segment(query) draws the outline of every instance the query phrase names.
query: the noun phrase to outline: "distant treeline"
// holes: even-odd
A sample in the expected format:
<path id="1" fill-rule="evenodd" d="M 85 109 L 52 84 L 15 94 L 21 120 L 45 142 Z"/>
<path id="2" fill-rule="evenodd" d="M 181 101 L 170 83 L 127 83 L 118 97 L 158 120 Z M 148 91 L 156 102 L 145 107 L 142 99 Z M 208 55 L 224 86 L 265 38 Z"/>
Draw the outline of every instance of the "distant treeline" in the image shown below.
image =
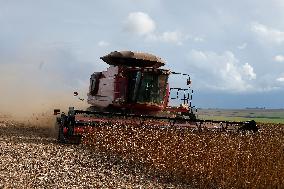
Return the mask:
<path id="1" fill-rule="evenodd" d="M 267 109 L 264 107 L 247 107 L 244 109 Z"/>

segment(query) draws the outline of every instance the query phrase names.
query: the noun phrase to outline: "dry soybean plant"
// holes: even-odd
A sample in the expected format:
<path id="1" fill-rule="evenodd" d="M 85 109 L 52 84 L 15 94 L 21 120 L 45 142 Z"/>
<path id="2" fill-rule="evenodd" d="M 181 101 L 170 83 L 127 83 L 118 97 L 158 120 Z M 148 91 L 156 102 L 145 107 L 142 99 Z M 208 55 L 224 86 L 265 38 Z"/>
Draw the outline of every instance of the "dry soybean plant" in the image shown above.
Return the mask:
<path id="1" fill-rule="evenodd" d="M 217 132 L 211 132 L 195 133 L 191 131 L 172 129 L 157 130 L 138 127 L 117 125 L 110 127 L 97 127 L 90 131 L 84 138 L 84 142 L 90 145 L 95 151 L 106 152 L 130 162 L 135 166 L 142 165 L 148 174 L 161 178 L 165 181 L 190 185 L 194 187 L 219 188 L 280 188 L 284 187 L 284 125 L 272 125 L 266 124 L 261 126 L 261 131 L 256 134 L 249 134 Z"/>

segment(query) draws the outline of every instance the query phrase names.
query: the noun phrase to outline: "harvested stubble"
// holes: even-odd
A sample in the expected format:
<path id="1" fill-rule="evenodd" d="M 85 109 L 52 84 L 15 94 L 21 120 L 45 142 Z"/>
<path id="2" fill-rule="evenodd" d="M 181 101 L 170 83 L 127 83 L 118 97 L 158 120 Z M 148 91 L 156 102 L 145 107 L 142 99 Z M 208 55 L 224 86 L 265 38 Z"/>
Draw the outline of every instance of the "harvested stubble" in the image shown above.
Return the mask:
<path id="1" fill-rule="evenodd" d="M 37 122 L 32 122 L 27 125 L 22 123 L 6 120 L 0 120 L 0 189 L 5 188 L 95 188 L 161 188 L 174 187 L 170 184 L 161 184 L 154 180 L 150 180 L 138 172 L 136 175 L 130 173 L 127 163 L 115 157 L 111 157 L 103 152 L 95 153 L 86 146 L 82 145 L 68 145 L 58 144 L 55 139 L 50 134 L 50 128 L 40 127 L 42 125 L 36 125 Z"/>
<path id="2" fill-rule="evenodd" d="M 146 173 L 151 175 L 155 175 L 163 181 L 174 183 L 184 184 L 199 188 L 284 188 L 284 125 L 277 125 L 267 124 L 265 125 L 260 125 L 261 132 L 257 134 L 237 134 L 206 132 L 207 133 L 196 133 L 188 131 L 172 130 L 154 130 L 138 127 L 118 125 L 114 127 L 105 127 L 95 128 L 84 138 L 84 142 L 92 146 L 95 151 L 102 151 L 122 158 L 130 162 L 135 166 L 142 165 Z"/>

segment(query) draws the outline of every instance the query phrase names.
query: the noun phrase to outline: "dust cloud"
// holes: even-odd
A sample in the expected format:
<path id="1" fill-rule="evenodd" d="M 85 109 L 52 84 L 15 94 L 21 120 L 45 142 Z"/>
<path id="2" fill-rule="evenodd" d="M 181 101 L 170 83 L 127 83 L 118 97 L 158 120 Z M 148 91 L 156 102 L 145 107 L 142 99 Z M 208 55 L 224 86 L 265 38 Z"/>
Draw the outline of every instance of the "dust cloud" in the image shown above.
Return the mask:
<path id="1" fill-rule="evenodd" d="M 45 52 L 30 52 L 24 55 L 19 55 L 14 58 L 9 58 L 5 60 L 0 60 L 0 115 L 4 116 L 5 115 L 12 116 L 13 119 L 37 122 L 43 122 L 45 118 L 53 119 L 53 109 L 59 108 L 62 111 L 67 111 L 69 106 L 73 106 L 79 109 L 83 109 L 87 107 L 86 99 L 86 95 L 88 91 L 89 77 L 94 70 L 91 70 L 95 67 L 89 63 L 79 62 L 69 51 L 58 49 Z M 72 95 L 75 90 L 79 93 L 79 97 L 85 99 L 83 102 Z"/>

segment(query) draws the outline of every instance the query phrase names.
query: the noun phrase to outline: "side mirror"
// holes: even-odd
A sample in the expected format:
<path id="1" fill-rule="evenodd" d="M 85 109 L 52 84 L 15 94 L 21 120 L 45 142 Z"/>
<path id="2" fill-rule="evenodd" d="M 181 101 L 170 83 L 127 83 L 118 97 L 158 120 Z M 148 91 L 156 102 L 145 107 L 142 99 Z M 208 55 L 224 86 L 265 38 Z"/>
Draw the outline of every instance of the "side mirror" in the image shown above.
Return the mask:
<path id="1" fill-rule="evenodd" d="M 190 77 L 187 79 L 187 85 L 190 85 L 192 83 Z"/>

